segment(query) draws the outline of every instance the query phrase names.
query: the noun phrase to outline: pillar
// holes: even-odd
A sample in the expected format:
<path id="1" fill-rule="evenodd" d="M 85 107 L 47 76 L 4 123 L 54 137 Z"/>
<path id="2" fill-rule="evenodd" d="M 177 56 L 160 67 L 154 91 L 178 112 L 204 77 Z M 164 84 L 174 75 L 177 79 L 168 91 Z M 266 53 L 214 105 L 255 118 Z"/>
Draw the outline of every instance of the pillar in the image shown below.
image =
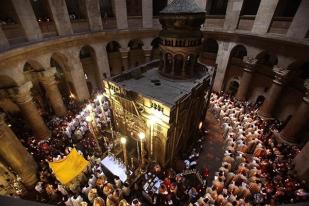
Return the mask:
<path id="1" fill-rule="evenodd" d="M 55 78 L 55 73 L 57 72 L 55 67 L 52 67 L 45 71 L 39 72 L 38 74 L 39 78 L 38 78 L 40 82 L 43 86 L 46 92 L 46 94 L 56 115 L 60 117 L 66 115 L 67 111 L 63 101 L 62 96 L 57 85 L 57 82 Z"/>
<path id="2" fill-rule="evenodd" d="M 219 47 L 216 60 L 217 67 L 217 71 L 213 88 L 214 91 L 220 92 L 223 88 L 223 84 L 227 68 L 229 63 L 230 55 L 232 49 L 235 45 L 235 43 L 229 42 L 219 42 Z"/>
<path id="3" fill-rule="evenodd" d="M 99 71 L 101 78 L 100 76 L 100 81 L 101 90 L 103 87 L 103 79 L 106 77 L 110 77 L 110 68 L 109 64 L 108 55 L 106 49 L 106 44 L 92 44 L 91 46 L 94 48 L 95 52 L 95 57 Z"/>
<path id="4" fill-rule="evenodd" d="M 308 22 L 309 16 L 309 1 L 307 0 L 302 0 L 295 15 L 291 24 L 288 30 L 287 35 L 289 37 L 297 39 L 304 39 L 309 28 L 309 20 Z"/>
<path id="5" fill-rule="evenodd" d="M 128 56 L 129 52 L 129 48 L 120 48 L 121 58 L 122 56 L 122 63 L 125 71 L 126 70 L 129 68 Z"/>
<path id="6" fill-rule="evenodd" d="M 101 16 L 100 5 L 99 0 L 86 0 L 86 12 L 89 24 L 90 30 L 90 31 L 95 32 L 104 30 L 103 29 L 102 19 Z"/>
<path id="7" fill-rule="evenodd" d="M 153 0 L 142 0 L 142 18 L 143 28 L 152 28 L 153 26 Z"/>
<path id="8" fill-rule="evenodd" d="M 33 158 L 19 140 L 13 132 L 8 126 L 5 121 L 5 116 L 2 112 L 0 115 L 0 139 L 1 143 L 0 152 L 1 159 L 3 159 L 21 178 L 22 182 L 25 186 L 29 188 L 33 188 L 38 180 L 36 175 L 37 171 L 37 167 L 36 163 Z"/>
<path id="9" fill-rule="evenodd" d="M 143 49 L 145 56 L 145 61 L 146 63 L 151 61 L 151 56 L 152 50 L 151 46 L 150 48 L 148 47 L 144 47 L 143 45 Z"/>
<path id="10" fill-rule="evenodd" d="M 48 0 L 48 2 L 51 12 L 52 12 L 53 20 L 55 23 L 58 35 L 62 36 L 63 35 L 69 35 L 73 34 L 73 31 L 69 16 L 68 11 L 65 0 Z"/>
<path id="11" fill-rule="evenodd" d="M 294 170 L 295 170 L 297 175 L 300 180 L 305 180 L 306 182 L 306 187 L 309 188 L 309 166 L 308 162 L 309 156 L 309 142 L 307 142 L 305 146 L 302 149 L 296 156 L 293 161 L 293 162 L 295 166 Z"/>
<path id="12" fill-rule="evenodd" d="M 225 18 L 224 25 L 224 29 L 230 31 L 234 31 L 237 27 L 239 20 L 240 13 L 243 5 L 244 0 L 229 0 L 228 3 Z"/>
<path id="13" fill-rule="evenodd" d="M 243 70 L 242 76 L 241 78 L 239 87 L 237 92 L 236 97 L 238 100 L 245 101 L 247 97 L 247 93 L 249 89 L 253 75 L 254 71 L 256 67 L 257 59 L 250 57 L 246 57 L 248 56 L 244 57 Z"/>
<path id="14" fill-rule="evenodd" d="M 275 74 L 275 78 L 271 87 L 263 104 L 258 112 L 258 115 L 263 119 L 272 119 L 272 113 L 273 109 L 276 104 L 277 101 L 280 96 L 282 90 L 288 76 L 289 72 L 289 70 L 282 68 L 279 67 L 275 65 L 273 70 Z"/>
<path id="15" fill-rule="evenodd" d="M 268 32 L 269 28 L 279 0 L 261 0 L 259 8 L 257 14 L 255 18 L 254 24 L 252 30 L 253 33 L 260 34 L 264 34 Z"/>
<path id="16" fill-rule="evenodd" d="M 309 121 L 309 80 L 308 78 L 305 82 L 306 93 L 302 100 L 303 100 L 300 105 L 297 109 L 288 123 L 284 128 L 279 134 L 280 139 L 284 140 L 284 142 L 291 143 L 297 143 L 300 141 L 296 138 L 299 133 Z"/>
<path id="17" fill-rule="evenodd" d="M 34 41 L 41 40 L 43 37 L 42 33 L 33 10 L 30 0 L 22 0 L 24 1 L 17 0 L 13 0 L 11 1 L 17 14 L 22 26 L 28 40 L 29 41 Z"/>
<path id="18" fill-rule="evenodd" d="M 10 45 L 9 46 L 9 42 L 8 39 L 7 39 L 5 34 L 2 29 L 2 27 L 0 27 L 0 51 L 8 49 Z"/>
<path id="19" fill-rule="evenodd" d="M 49 137 L 50 133 L 44 121 L 34 103 L 31 94 L 32 82 L 26 82 L 26 83 L 18 87 L 8 89 L 7 91 L 9 94 L 11 98 L 19 107 L 26 121 L 30 126 L 35 136 L 40 139 L 46 139 Z"/>
<path id="20" fill-rule="evenodd" d="M 114 0 L 115 9 L 115 13 L 117 25 L 118 30 L 119 29 L 128 29 L 127 12 L 126 0 Z"/>

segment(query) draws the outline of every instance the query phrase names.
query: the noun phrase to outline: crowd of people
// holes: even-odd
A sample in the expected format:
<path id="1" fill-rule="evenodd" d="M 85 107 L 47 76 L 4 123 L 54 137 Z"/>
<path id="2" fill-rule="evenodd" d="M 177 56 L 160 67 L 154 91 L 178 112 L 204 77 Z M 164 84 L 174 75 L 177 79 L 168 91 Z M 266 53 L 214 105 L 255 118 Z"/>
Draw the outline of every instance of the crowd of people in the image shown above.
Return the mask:
<path id="1" fill-rule="evenodd" d="M 241 102 L 226 95 L 214 93 L 211 97 L 210 102 L 210 109 L 219 121 L 224 131 L 225 152 L 222 164 L 215 176 L 211 187 L 207 187 L 206 194 L 195 203 L 197 205 L 247 205 L 251 204 L 256 205 L 291 203 L 308 200 L 308 195 L 305 191 L 303 183 L 298 180 L 293 171 L 293 159 L 301 149 L 297 146 L 291 146 L 283 145 L 274 138 L 272 134 L 272 130 L 277 130 L 281 127 L 279 121 L 262 121 L 257 115 L 257 109 L 246 102 Z"/>
<path id="2" fill-rule="evenodd" d="M 281 144 L 272 135 L 272 130 L 280 130 L 281 124 L 278 120 L 262 121 L 257 115 L 257 105 L 251 105 L 247 102 L 241 102 L 227 95 L 214 93 L 211 97 L 209 109 L 222 126 L 225 151 L 221 166 L 216 173 L 212 182 L 208 182 L 208 173 L 207 169 L 200 174 L 196 169 L 199 163 L 199 157 L 203 150 L 204 143 L 208 137 L 208 130 L 201 130 L 196 142 L 189 146 L 188 151 L 182 154 L 183 168 L 174 168 L 162 169 L 157 163 L 151 164 L 142 179 L 130 188 L 128 183 L 120 181 L 119 177 L 111 176 L 104 173 L 101 163 L 103 157 L 95 149 L 97 143 L 91 134 L 88 117 L 90 117 L 100 132 L 100 136 L 108 136 L 108 142 L 112 142 L 111 137 L 105 132 L 111 128 L 112 115 L 108 99 L 101 96 L 79 105 L 71 99 L 66 102 L 68 109 L 68 114 L 62 118 L 45 116 L 48 121 L 48 126 L 52 132 L 51 138 L 39 141 L 31 135 L 31 130 L 21 123 L 23 118 L 17 116 L 9 119 L 13 130 L 24 134 L 21 140 L 35 159 L 39 166 L 39 181 L 35 188 L 35 195 L 26 194 L 26 198 L 46 203 L 74 206 L 95 205 L 130 205 L 135 206 L 144 204 L 147 202 L 157 205 L 257 205 L 291 203 L 308 200 L 309 194 L 304 188 L 303 182 L 299 181 L 293 171 L 293 159 L 300 150 L 300 146 L 289 146 Z M 70 152 L 73 147 L 89 161 L 88 168 L 69 185 L 62 185 L 56 178 L 49 167 L 48 162 L 65 158 Z M 100 147 L 110 151 L 110 149 L 101 138 Z"/>

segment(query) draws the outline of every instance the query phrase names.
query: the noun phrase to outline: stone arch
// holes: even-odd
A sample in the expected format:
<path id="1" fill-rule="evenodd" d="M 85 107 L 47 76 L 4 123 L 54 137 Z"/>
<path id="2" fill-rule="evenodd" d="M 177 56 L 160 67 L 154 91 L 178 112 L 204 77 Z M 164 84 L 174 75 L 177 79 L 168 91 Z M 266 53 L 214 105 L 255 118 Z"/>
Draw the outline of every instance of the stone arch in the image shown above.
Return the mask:
<path id="1" fill-rule="evenodd" d="M 154 39 L 153 39 L 151 43 L 152 48 L 151 55 L 151 60 L 158 59 L 160 59 L 161 56 L 160 45 L 162 43 L 162 39 L 158 37 Z"/>
<path id="2" fill-rule="evenodd" d="M 186 57 L 185 62 L 185 73 L 186 75 L 190 75 L 194 68 L 193 67 L 196 61 L 196 56 L 194 54 L 190 54 Z"/>
<path id="3" fill-rule="evenodd" d="M 56 68 L 57 72 L 55 75 L 56 80 L 59 82 L 58 86 L 63 98 L 66 100 L 64 102 L 66 103 L 68 99 L 71 95 L 75 95 L 76 97 L 76 89 L 73 84 L 72 81 L 71 72 L 71 68 L 68 64 L 68 60 L 66 56 L 58 52 L 53 54 L 52 55 L 50 59 L 50 66 Z"/>
<path id="4" fill-rule="evenodd" d="M 108 55 L 109 64 L 111 75 L 112 76 L 116 75 L 121 73 L 123 69 L 121 53 L 120 52 L 121 45 L 116 41 L 110 41 L 106 46 L 107 55 Z"/>
<path id="5" fill-rule="evenodd" d="M 51 66 L 53 66 L 52 63 L 52 61 L 54 61 L 60 66 L 63 71 L 68 72 L 72 69 L 74 69 L 68 65 L 68 57 L 65 55 L 59 52 L 55 52 L 57 53 L 53 53 L 51 57 L 50 62 Z"/>
<path id="6" fill-rule="evenodd" d="M 176 54 L 174 57 L 174 73 L 176 76 L 180 76 L 182 73 L 182 71 L 184 63 L 184 56 L 180 54 Z"/>
<path id="7" fill-rule="evenodd" d="M 230 55 L 230 59 L 236 58 L 237 59 L 241 59 L 242 61 L 243 57 L 247 56 L 247 48 L 245 46 L 241 45 L 236 45 L 231 51 Z"/>
<path id="8" fill-rule="evenodd" d="M 101 82 L 100 81 L 100 74 L 98 68 L 95 51 L 94 48 L 89 45 L 85 45 L 80 49 L 79 56 L 80 60 L 82 64 L 83 69 L 89 92 L 91 94 L 95 92 L 96 89 L 97 91 L 100 87 Z"/>
<path id="9" fill-rule="evenodd" d="M 166 53 L 165 56 L 165 73 L 170 73 L 172 71 L 173 65 L 173 60 L 174 62 L 173 55 L 170 53 Z"/>
<path id="10" fill-rule="evenodd" d="M 128 60 L 129 68 L 131 68 L 142 64 L 145 63 L 145 53 L 144 55 L 143 47 L 144 43 L 139 39 L 134 39 L 130 41 L 129 40 L 128 46 L 130 50 L 129 51 L 128 56 Z"/>
<path id="11" fill-rule="evenodd" d="M 273 66 L 278 64 L 278 57 L 273 53 L 269 51 L 264 51 L 260 52 L 256 57 L 257 61 L 257 64 L 266 66 L 270 67 L 274 67 Z"/>

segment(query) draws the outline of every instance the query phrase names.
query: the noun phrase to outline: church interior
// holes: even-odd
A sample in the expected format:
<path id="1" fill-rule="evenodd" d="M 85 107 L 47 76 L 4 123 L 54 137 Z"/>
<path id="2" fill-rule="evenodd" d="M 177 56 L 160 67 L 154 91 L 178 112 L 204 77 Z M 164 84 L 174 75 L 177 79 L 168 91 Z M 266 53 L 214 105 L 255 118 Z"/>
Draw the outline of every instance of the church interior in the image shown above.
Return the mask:
<path id="1" fill-rule="evenodd" d="M 2 0 L 0 7 L 0 205 L 124 206 L 221 206 L 282 205 L 301 206 L 309 203 L 309 1 L 305 0 Z"/>

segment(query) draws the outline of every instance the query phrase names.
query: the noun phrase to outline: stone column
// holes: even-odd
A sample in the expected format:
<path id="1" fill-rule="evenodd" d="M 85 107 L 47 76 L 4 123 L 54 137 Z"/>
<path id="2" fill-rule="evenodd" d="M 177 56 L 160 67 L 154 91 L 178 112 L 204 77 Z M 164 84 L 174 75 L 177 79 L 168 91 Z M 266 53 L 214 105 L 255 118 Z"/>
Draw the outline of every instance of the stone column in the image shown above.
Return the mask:
<path id="1" fill-rule="evenodd" d="M 115 9 L 115 13 L 117 25 L 118 30 L 119 29 L 128 29 L 127 12 L 126 0 L 114 0 Z"/>
<path id="2" fill-rule="evenodd" d="M 99 0 L 85 0 L 86 8 L 86 12 L 89 24 L 90 30 L 93 32 L 101 31 L 103 30 L 102 17 L 101 19 L 100 5 Z"/>
<path id="3" fill-rule="evenodd" d="M 60 117 L 63 116 L 65 116 L 67 111 L 63 101 L 62 96 L 57 85 L 57 82 L 55 78 L 55 73 L 57 72 L 55 67 L 52 67 L 45 71 L 39 72 L 38 74 L 40 83 L 42 84 L 46 92 L 46 94 L 56 115 Z"/>
<path id="4" fill-rule="evenodd" d="M 226 12 L 224 25 L 224 29 L 230 31 L 234 31 L 237 27 L 239 20 L 240 13 L 243 5 L 244 0 L 229 0 L 228 3 Z"/>
<path id="5" fill-rule="evenodd" d="M 152 28 L 153 26 L 153 0 L 142 0 L 142 16 L 143 24 L 143 28 Z"/>
<path id="6" fill-rule="evenodd" d="M 103 79 L 106 77 L 110 77 L 110 69 L 107 51 L 106 50 L 106 44 L 92 44 L 91 46 L 94 48 L 95 52 L 95 54 L 96 60 L 100 75 L 101 75 L 100 82 L 100 86 L 102 90 L 103 84 Z"/>
<path id="7" fill-rule="evenodd" d="M 262 34 L 263 34 L 267 33 L 269 28 L 279 0 L 261 0 L 259 8 L 257 14 L 255 18 L 254 24 L 252 30 L 253 33 Z"/>
<path id="8" fill-rule="evenodd" d="M 36 175 L 37 171 L 37 165 L 33 158 L 19 140 L 13 132 L 8 126 L 5 121 L 5 115 L 2 113 L 0 113 L 0 138 L 1 144 L 0 151 L 0 155 L 3 160 L 20 176 L 24 185 L 29 188 L 33 188 L 38 180 Z"/>
<path id="9" fill-rule="evenodd" d="M 151 56 L 152 48 L 147 47 L 143 46 L 143 50 L 145 55 L 145 61 L 146 63 L 151 61 Z"/>
<path id="10" fill-rule="evenodd" d="M 217 68 L 217 72 L 215 78 L 214 87 L 213 85 L 213 90 L 219 92 L 223 89 L 223 84 L 225 76 L 226 71 L 229 63 L 230 55 L 232 49 L 235 45 L 235 43 L 231 42 L 219 42 L 219 47 L 216 60 Z"/>
<path id="11" fill-rule="evenodd" d="M 298 143 L 297 135 L 301 130 L 307 124 L 309 120 L 309 79 L 307 79 L 304 85 L 306 89 L 306 93 L 300 105 L 297 109 L 295 113 L 293 115 L 291 119 L 281 132 L 279 134 L 280 139 L 284 140 L 284 142 L 291 143 Z"/>
<path id="12" fill-rule="evenodd" d="M 9 44 L 8 39 L 7 39 L 5 34 L 2 29 L 2 27 L 0 27 L 0 50 L 4 50 L 8 49 L 10 45 Z"/>
<path id="13" fill-rule="evenodd" d="M 287 35 L 289 37 L 297 39 L 304 39 L 309 28 L 309 20 L 308 22 L 309 16 L 309 1 L 307 0 L 302 0 L 295 15 L 291 24 L 288 30 Z"/>
<path id="14" fill-rule="evenodd" d="M 27 37 L 28 41 L 34 41 L 41 40 L 43 37 L 42 33 L 33 10 L 30 0 L 22 0 L 24 1 L 17 0 L 13 0 L 11 1 L 17 14 L 23 28 Z"/>
<path id="15" fill-rule="evenodd" d="M 47 139 L 50 135 L 50 133 L 44 121 L 34 103 L 31 94 L 32 82 L 26 82 L 26 83 L 18 87 L 8 89 L 7 91 L 9 94 L 11 98 L 19 107 L 24 117 L 29 124 L 35 136 L 40 139 Z"/>
<path id="16" fill-rule="evenodd" d="M 273 109 L 276 104 L 277 101 L 280 96 L 282 90 L 288 76 L 289 72 L 289 70 L 282 68 L 276 66 L 275 65 L 273 70 L 275 74 L 275 78 L 271 87 L 268 92 L 267 96 L 263 104 L 260 109 L 259 108 L 258 115 L 263 119 L 272 119 L 272 113 Z"/>
<path id="17" fill-rule="evenodd" d="M 63 35 L 69 35 L 73 34 L 73 31 L 69 16 L 68 11 L 65 0 L 48 0 L 48 2 L 51 12 L 52 12 L 53 20 L 55 23 L 58 35 L 62 36 Z"/>
<path id="18" fill-rule="evenodd" d="M 306 187 L 309 187 L 309 166 L 308 162 L 309 156 L 309 142 L 307 142 L 305 146 L 302 149 L 297 155 L 294 159 L 293 162 L 295 166 L 294 170 L 295 170 L 297 175 L 299 178 L 299 179 L 307 181 L 306 182 Z"/>
<path id="19" fill-rule="evenodd" d="M 129 64 L 128 59 L 129 48 L 120 48 L 121 58 L 122 56 L 122 63 L 125 71 L 126 70 L 129 68 Z"/>
<path id="20" fill-rule="evenodd" d="M 243 66 L 243 71 L 242 76 L 240 81 L 240 85 L 237 92 L 236 97 L 238 100 L 245 101 L 247 97 L 247 93 L 249 89 L 253 75 L 254 72 L 256 67 L 257 59 L 250 57 L 246 56 L 243 61 L 244 61 Z"/>

